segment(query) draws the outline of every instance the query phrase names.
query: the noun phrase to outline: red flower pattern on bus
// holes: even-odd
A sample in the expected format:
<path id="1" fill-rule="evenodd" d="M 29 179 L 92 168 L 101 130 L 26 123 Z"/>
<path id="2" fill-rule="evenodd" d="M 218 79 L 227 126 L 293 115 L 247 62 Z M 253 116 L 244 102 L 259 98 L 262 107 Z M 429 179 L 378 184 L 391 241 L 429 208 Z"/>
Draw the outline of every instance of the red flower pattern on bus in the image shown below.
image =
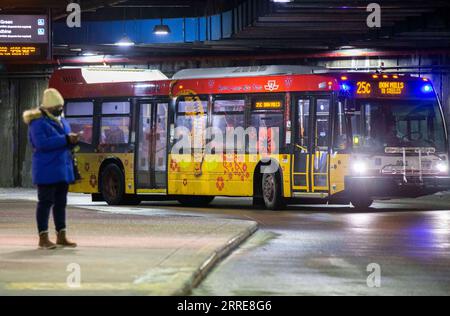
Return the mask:
<path id="1" fill-rule="evenodd" d="M 175 160 L 171 159 L 170 164 L 170 169 L 175 172 L 180 172 L 180 168 L 178 164 Z"/>
<path id="2" fill-rule="evenodd" d="M 216 186 L 219 191 L 222 191 L 224 189 L 225 185 L 225 183 L 223 177 L 218 177 L 217 179 Z"/>
<path id="3" fill-rule="evenodd" d="M 92 187 L 95 188 L 97 185 L 97 177 L 95 175 L 91 175 L 90 180 L 89 182 Z"/>

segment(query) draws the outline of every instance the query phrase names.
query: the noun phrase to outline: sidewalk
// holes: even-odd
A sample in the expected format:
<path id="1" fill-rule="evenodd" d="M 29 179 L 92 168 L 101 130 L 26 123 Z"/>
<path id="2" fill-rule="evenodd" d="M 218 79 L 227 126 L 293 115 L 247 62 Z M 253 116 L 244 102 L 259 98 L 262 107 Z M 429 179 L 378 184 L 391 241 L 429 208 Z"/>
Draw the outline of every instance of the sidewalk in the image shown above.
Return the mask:
<path id="1" fill-rule="evenodd" d="M 72 207 L 68 207 L 70 235 L 80 246 L 75 249 L 59 249 L 52 251 L 38 250 L 34 214 L 35 202 L 20 200 L 6 200 L 4 190 L 0 194 L 0 295 L 187 295 L 221 258 L 227 255 L 257 229 L 257 224 L 249 221 L 215 219 L 193 216 L 168 215 L 143 216 L 106 213 Z M 81 287 L 76 288 L 78 278 L 77 267 L 80 268 Z M 21 194 L 30 196 L 22 191 L 15 195 L 5 194 L 10 198 L 17 198 Z"/>

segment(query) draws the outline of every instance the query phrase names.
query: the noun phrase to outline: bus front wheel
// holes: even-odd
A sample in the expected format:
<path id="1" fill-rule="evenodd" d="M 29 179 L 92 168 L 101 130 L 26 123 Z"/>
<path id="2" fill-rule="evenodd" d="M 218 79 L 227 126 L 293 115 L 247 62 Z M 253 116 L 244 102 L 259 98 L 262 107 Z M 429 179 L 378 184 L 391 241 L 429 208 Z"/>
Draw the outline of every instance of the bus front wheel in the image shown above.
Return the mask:
<path id="1" fill-rule="evenodd" d="M 121 205 L 125 200 L 125 191 L 124 176 L 122 171 L 118 165 L 114 164 L 109 164 L 104 169 L 101 174 L 101 192 L 104 200 L 110 205 Z"/>
<path id="2" fill-rule="evenodd" d="M 272 210 L 277 210 L 282 209 L 286 206 L 285 201 L 282 195 L 282 190 L 281 181 L 280 177 L 278 173 L 269 173 L 263 174 L 262 181 L 262 188 L 263 200 L 265 205 L 267 209 Z"/>

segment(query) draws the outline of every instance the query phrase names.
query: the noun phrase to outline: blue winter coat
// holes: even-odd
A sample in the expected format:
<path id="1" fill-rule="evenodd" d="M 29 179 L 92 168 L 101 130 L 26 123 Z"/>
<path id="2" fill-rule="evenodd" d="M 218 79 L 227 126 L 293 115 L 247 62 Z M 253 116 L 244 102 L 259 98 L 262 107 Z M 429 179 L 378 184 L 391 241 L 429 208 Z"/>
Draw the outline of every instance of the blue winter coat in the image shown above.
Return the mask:
<path id="1" fill-rule="evenodd" d="M 29 126 L 29 140 L 33 150 L 32 163 L 32 177 L 34 185 L 44 185 L 60 183 L 74 183 L 75 179 L 73 167 L 72 146 L 68 143 L 67 136 L 71 131 L 68 123 L 64 118 L 61 120 L 62 126 L 57 122 L 38 109 L 24 112 L 24 120 Z"/>

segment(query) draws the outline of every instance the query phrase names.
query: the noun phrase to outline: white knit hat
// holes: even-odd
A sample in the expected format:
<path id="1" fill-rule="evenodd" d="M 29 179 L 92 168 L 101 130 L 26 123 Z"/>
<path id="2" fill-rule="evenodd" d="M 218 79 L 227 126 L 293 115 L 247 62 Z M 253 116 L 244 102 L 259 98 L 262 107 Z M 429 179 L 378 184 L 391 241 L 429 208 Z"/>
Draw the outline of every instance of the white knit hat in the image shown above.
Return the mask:
<path id="1" fill-rule="evenodd" d="M 56 106 L 59 106 L 64 105 L 64 99 L 57 89 L 53 89 L 55 88 L 51 88 L 44 91 L 42 106 L 44 108 L 52 108 Z"/>

